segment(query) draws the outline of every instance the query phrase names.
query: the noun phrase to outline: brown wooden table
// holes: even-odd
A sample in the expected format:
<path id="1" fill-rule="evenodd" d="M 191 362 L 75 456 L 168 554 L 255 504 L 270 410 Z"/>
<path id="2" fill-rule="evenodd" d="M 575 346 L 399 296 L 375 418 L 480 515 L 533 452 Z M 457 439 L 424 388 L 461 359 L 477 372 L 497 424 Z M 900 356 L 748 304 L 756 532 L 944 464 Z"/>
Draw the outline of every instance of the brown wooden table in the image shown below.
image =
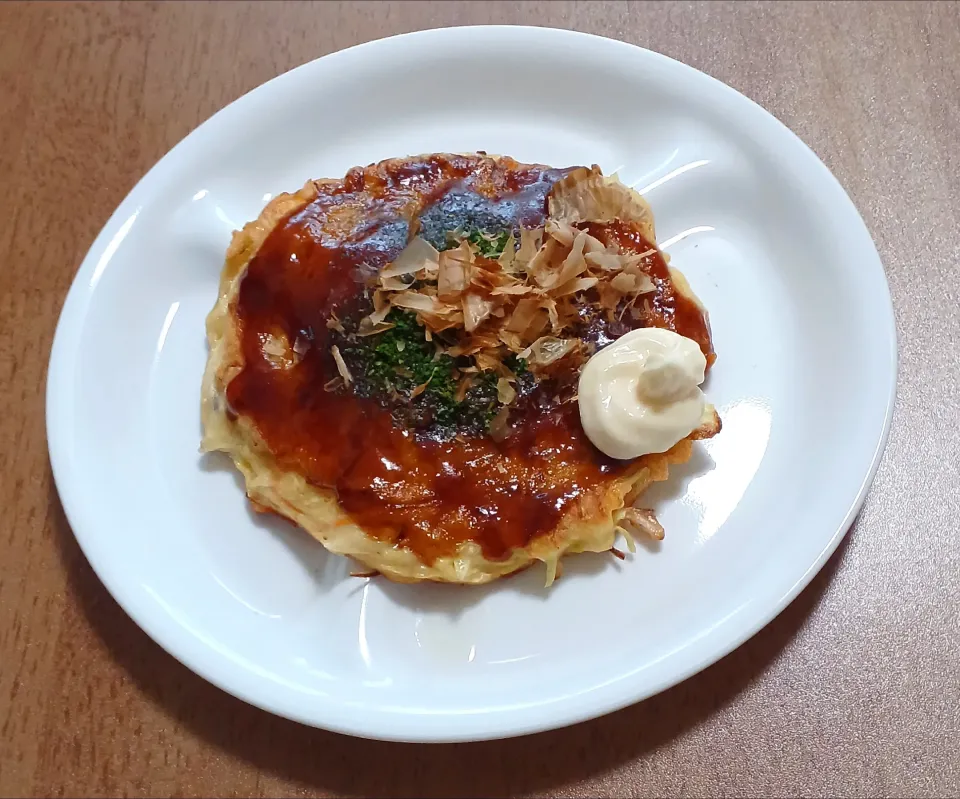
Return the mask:
<path id="1" fill-rule="evenodd" d="M 0 3 L 0 482 L 0 795 L 504 795 L 960 795 L 960 121 L 960 5 L 953 3 L 689 3 L 457 2 L 200 4 L 99 2 L 83 5 Z M 75 269 L 104 221 L 142 174 L 177 141 L 217 109 L 260 83 L 302 62 L 362 41 L 420 28 L 489 22 L 542 24 L 593 32 L 655 48 L 724 80 L 778 115 L 818 153 L 850 192 L 877 241 L 895 300 L 901 351 L 899 406 L 884 463 L 853 532 L 811 586 L 767 629 L 708 671 L 638 706 L 577 727 L 513 741 L 430 747 L 357 741 L 274 718 L 216 690 L 161 651 L 114 603 L 82 557 L 64 518 L 51 479 L 44 432 L 44 377 L 55 321 Z"/>

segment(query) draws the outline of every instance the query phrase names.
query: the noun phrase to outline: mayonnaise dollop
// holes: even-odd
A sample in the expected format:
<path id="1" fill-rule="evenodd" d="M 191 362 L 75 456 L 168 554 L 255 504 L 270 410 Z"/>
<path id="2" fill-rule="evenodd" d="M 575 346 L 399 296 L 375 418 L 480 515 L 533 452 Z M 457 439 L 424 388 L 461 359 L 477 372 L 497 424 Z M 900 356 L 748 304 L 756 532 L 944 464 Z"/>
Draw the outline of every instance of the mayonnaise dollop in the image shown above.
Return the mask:
<path id="1" fill-rule="evenodd" d="M 705 397 L 699 386 L 704 380 L 706 360 L 697 343 L 672 331 L 652 327 L 634 330 L 624 335 L 592 356 L 581 371 L 578 390 L 581 421 L 586 434 L 594 445 L 608 456 L 619 459 L 631 459 L 647 454 L 665 452 L 700 425 L 706 403 Z"/>

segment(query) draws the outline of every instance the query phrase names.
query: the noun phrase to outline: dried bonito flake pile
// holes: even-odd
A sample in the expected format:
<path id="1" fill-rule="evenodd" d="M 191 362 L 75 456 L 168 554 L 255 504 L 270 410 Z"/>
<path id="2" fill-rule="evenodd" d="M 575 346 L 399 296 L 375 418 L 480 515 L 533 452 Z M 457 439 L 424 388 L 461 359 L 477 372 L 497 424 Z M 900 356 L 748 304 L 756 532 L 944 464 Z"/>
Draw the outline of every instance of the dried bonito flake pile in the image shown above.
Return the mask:
<path id="1" fill-rule="evenodd" d="M 522 359 L 534 375 L 548 375 L 554 366 L 567 358 L 588 357 L 575 331 L 588 311 L 604 313 L 610 318 L 630 313 L 639 318 L 644 295 L 654 291 L 655 285 L 643 267 L 646 259 L 657 251 L 622 253 L 616 243 L 602 241 L 586 230 L 591 222 L 602 236 L 600 225 L 619 219 L 649 218 L 649 209 L 636 193 L 595 169 L 578 169 L 556 184 L 549 199 L 549 217 L 544 227 L 519 230 L 519 241 L 511 233 L 497 259 L 481 254 L 490 250 L 465 239 L 452 249 L 440 251 L 416 236 L 393 263 L 382 269 L 372 290 L 373 311 L 361 320 L 356 334 L 360 336 L 376 335 L 392 328 L 388 316 L 393 308 L 413 312 L 440 354 L 470 358 L 470 365 L 459 369 L 462 376 L 458 394 L 465 395 L 473 375 L 493 370 L 498 376 L 499 401 L 508 406 L 515 396 L 516 374 L 504 363 L 514 357 Z"/>

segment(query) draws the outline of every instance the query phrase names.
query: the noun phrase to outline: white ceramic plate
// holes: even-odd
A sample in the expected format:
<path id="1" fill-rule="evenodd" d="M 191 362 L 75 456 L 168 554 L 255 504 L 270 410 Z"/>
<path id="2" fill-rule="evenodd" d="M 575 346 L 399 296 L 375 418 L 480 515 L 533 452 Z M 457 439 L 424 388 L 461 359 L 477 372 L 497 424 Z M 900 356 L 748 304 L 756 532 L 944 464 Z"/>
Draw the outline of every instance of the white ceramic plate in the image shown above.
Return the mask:
<path id="1" fill-rule="evenodd" d="M 836 547 L 860 506 L 878 462 L 890 421 L 896 366 L 894 322 L 886 282 L 874 245 L 849 198 L 816 156 L 771 115 L 725 85 L 666 57 L 611 40 L 549 29 L 490 27 L 428 31 L 365 44 L 304 65 L 248 93 L 195 130 L 154 167 L 121 204 L 86 255 L 62 312 L 50 363 L 47 400 L 49 446 L 57 484 L 76 536 L 99 577 L 134 620 L 177 659 L 228 692 L 275 713 L 310 724 L 367 737 L 420 741 L 454 741 L 509 736 L 570 724 L 634 703 L 699 671 L 751 636 L 797 595 Z M 710 309 L 718 359 L 706 388 L 723 420 L 723 431 L 652 496 L 668 535 L 658 551 L 643 549 L 623 563 L 599 554 L 570 558 L 562 581 L 545 591 L 541 569 L 481 588 L 406 586 L 348 577 L 349 565 L 286 523 L 253 516 L 228 462 L 199 456 L 199 386 L 206 355 L 203 320 L 214 301 L 223 255 L 232 230 L 255 217 L 271 195 L 390 156 L 479 149 L 558 166 L 595 163 L 643 191 L 655 210 L 659 239 Z"/>

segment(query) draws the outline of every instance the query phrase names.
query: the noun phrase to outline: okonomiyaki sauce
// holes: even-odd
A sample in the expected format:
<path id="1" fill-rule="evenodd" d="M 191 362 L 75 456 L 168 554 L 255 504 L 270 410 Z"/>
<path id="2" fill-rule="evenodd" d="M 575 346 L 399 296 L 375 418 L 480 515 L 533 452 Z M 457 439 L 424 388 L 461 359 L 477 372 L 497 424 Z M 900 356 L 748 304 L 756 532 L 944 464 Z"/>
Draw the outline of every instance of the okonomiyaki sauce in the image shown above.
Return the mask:
<path id="1" fill-rule="evenodd" d="M 562 401 L 554 385 L 538 384 L 511 408 L 512 433 L 499 443 L 486 434 L 436 440 L 400 425 L 388 409 L 345 388 L 325 389 L 338 377 L 327 320 L 359 301 L 370 278 L 399 255 L 413 233 L 433 241 L 464 223 L 492 229 L 543 226 L 550 188 L 569 171 L 476 156 L 431 156 L 418 161 L 388 162 L 350 171 L 343 181 L 317 182 L 318 197 L 278 223 L 249 264 L 240 284 L 236 312 L 245 366 L 226 388 L 229 407 L 253 422 L 281 468 L 298 472 L 316 486 L 335 490 L 340 506 L 367 534 L 409 549 L 425 563 L 454 554 L 461 542 L 475 541 L 488 559 L 500 559 L 554 528 L 572 504 L 629 468 L 630 463 L 607 458 L 592 445 L 582 430 L 576 401 Z M 650 274 L 657 287 L 651 312 L 655 322 L 699 342 L 710 363 L 714 359 L 707 322 L 699 306 L 673 290 L 666 264 L 659 252 L 650 259 Z M 628 225 L 591 225 L 592 235 L 617 242 L 623 251 L 644 252 L 654 247 Z M 582 336 L 601 346 L 641 322 L 595 319 L 585 326 Z M 299 353 L 295 365 L 280 366 L 264 347 L 272 340 L 285 341 Z"/>

